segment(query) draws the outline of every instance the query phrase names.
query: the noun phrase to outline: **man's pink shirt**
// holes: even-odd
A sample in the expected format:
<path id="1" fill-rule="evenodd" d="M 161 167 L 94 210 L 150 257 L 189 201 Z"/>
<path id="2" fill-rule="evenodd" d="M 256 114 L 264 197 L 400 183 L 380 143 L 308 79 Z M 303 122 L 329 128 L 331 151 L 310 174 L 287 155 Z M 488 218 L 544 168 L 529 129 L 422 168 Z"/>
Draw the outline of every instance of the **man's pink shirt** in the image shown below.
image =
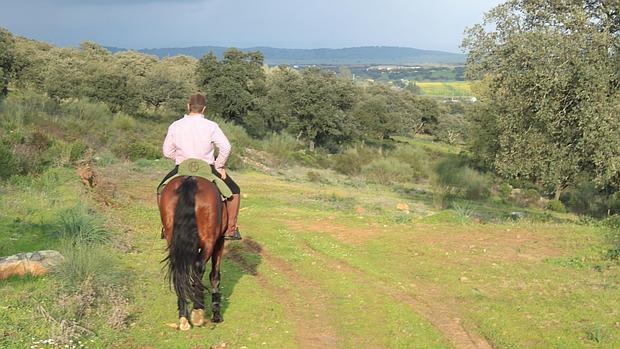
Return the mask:
<path id="1" fill-rule="evenodd" d="M 183 118 L 176 121 L 170 125 L 168 132 L 163 145 L 163 154 L 168 158 L 175 160 L 177 165 L 189 158 L 201 159 L 213 165 L 218 169 L 223 168 L 230 153 L 231 149 L 231 144 L 218 125 L 214 122 L 205 118 L 204 115 L 185 115 Z M 219 152 L 216 161 L 214 155 L 214 145 L 218 148 Z"/>

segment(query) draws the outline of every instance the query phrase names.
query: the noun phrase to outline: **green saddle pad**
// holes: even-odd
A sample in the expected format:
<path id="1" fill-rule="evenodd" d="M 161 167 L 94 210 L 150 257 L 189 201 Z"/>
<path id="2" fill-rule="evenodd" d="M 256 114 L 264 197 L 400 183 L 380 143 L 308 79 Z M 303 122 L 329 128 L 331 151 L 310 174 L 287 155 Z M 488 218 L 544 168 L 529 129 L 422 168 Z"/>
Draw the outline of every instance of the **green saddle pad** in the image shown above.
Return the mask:
<path id="1" fill-rule="evenodd" d="M 233 193 L 224 181 L 212 173 L 210 165 L 205 161 L 198 159 L 188 159 L 179 164 L 179 165 L 177 174 L 166 181 L 165 185 L 174 178 L 181 176 L 192 176 L 205 178 L 205 179 L 214 183 L 217 187 L 223 197 L 227 199 L 232 197 Z"/>

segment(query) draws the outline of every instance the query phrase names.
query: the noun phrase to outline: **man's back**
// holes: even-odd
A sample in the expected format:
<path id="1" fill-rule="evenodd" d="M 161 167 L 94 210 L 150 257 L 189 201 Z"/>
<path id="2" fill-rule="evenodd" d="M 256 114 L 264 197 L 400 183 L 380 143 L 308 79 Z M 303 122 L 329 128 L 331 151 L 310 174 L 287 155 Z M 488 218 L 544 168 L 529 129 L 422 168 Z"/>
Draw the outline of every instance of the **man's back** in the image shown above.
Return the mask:
<path id="1" fill-rule="evenodd" d="M 207 119 L 202 115 L 183 116 L 183 118 L 176 121 L 169 127 L 167 136 L 163 146 L 163 152 L 165 156 L 174 160 L 178 164 L 187 159 L 192 158 L 201 159 L 213 165 L 217 168 L 223 168 L 226 161 L 231 150 L 231 146 L 227 138 L 216 123 Z M 217 161 L 215 161 L 214 154 L 214 145 L 218 147 L 219 151 Z"/>

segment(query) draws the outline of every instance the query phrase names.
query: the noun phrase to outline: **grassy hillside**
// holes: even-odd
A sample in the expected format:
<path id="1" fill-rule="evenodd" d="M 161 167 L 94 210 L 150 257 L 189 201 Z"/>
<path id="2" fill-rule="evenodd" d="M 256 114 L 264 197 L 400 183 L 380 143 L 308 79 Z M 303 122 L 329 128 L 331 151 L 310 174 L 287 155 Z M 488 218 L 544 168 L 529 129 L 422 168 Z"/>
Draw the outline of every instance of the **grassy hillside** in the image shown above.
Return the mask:
<path id="1" fill-rule="evenodd" d="M 122 273 L 126 290 L 126 327 L 114 328 L 103 314 L 87 315 L 81 323 L 96 334 L 77 336 L 71 347 L 114 348 L 207 348 L 224 343 L 230 348 L 378 348 L 511 348 L 515 347 L 614 348 L 620 345 L 618 304 L 620 276 L 617 265 L 603 258 L 610 247 L 610 229 L 592 224 L 576 224 L 573 217 L 529 209 L 527 219 L 514 221 L 509 217 L 515 206 L 463 201 L 449 209 L 436 208 L 430 187 L 423 185 L 408 188 L 357 183 L 332 171 L 290 167 L 273 176 L 251 170 L 231 173 L 241 185 L 243 196 L 240 223 L 245 239 L 241 242 L 228 242 L 222 270 L 225 322 L 182 333 L 172 328 L 177 316 L 175 297 L 164 281 L 161 261 L 164 255 L 164 241 L 159 239 L 160 226 L 153 188 L 171 165 L 167 162 L 141 160 L 136 162 L 97 166 L 100 182 L 93 190 L 85 189 L 71 169 L 50 170 L 39 178 L 15 177 L 2 187 L 0 230 L 12 233 L 0 235 L 3 254 L 60 246 L 53 233 L 62 212 L 80 202 L 95 209 L 113 235 L 110 244 L 102 245 Z M 40 309 L 44 308 L 59 322 L 64 315 L 56 298 L 59 276 L 52 275 L 39 278 L 28 277 L 0 282 L 0 314 L 1 329 L 0 346 L 9 348 L 52 347 L 41 341 L 59 337 L 58 322 L 46 321 Z M 412 144 L 439 155 L 454 148 L 418 139 Z"/>

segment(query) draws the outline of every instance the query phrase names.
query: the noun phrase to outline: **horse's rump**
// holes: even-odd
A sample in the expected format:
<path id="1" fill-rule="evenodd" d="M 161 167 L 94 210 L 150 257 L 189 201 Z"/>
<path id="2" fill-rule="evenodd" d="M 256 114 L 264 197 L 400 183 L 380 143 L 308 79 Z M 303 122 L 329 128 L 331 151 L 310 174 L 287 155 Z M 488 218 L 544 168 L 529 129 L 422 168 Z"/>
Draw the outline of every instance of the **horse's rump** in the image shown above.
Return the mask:
<path id="1" fill-rule="evenodd" d="M 187 317 L 188 313 L 186 308 L 187 300 L 194 301 L 194 310 L 204 308 L 203 300 L 204 296 L 204 287 L 202 280 L 204 274 L 206 261 L 213 256 L 213 265 L 217 270 L 217 278 L 211 279 L 212 289 L 219 300 L 219 264 L 223 242 L 223 229 L 222 222 L 226 221 L 222 216 L 226 212 L 220 199 L 220 192 L 214 184 L 202 177 L 176 177 L 168 183 L 162 192 L 159 204 L 164 233 L 168 246 L 168 254 L 164 260 L 168 266 L 167 277 L 174 288 L 179 300 L 179 311 L 180 317 Z M 218 304 L 217 319 L 221 320 Z"/>

